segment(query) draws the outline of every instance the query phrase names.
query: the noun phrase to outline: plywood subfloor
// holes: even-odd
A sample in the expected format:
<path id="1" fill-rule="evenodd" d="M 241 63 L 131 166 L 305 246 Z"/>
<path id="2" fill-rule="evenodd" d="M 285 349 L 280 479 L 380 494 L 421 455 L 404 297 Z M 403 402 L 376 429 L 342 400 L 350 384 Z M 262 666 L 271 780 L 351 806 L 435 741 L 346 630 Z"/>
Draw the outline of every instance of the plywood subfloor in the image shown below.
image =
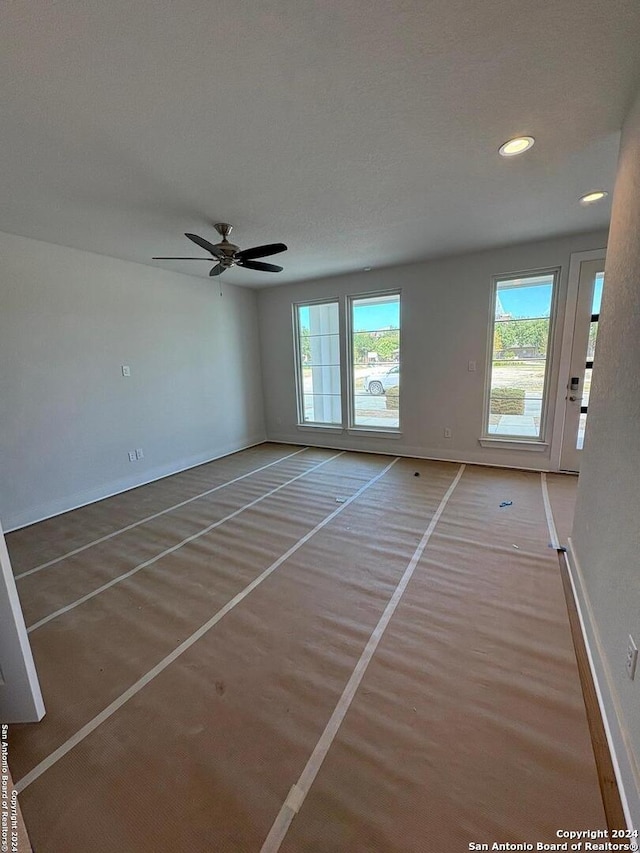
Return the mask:
<path id="1" fill-rule="evenodd" d="M 10 762 L 34 848 L 40 853 L 198 851 L 260 851 L 277 821 L 287 825 L 279 841 L 263 850 L 399 853 L 469 849 L 470 842 L 555 842 L 557 828 L 606 828 L 555 551 L 551 545 L 540 474 L 467 466 L 441 463 L 266 444 L 11 534 L 8 542 L 48 712 L 42 723 L 10 730 Z M 570 528 L 576 479 L 549 477 L 547 486 L 560 539 Z M 326 748 L 311 778 L 305 769 L 323 734 Z M 339 714 L 331 738 L 324 729 Z"/>

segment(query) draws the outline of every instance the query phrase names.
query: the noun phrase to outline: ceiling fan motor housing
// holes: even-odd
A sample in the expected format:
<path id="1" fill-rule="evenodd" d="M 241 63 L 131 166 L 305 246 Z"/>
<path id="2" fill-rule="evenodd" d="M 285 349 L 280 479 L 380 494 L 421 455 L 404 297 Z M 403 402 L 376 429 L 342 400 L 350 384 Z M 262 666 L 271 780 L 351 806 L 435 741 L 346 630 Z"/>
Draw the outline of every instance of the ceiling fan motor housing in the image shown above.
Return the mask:
<path id="1" fill-rule="evenodd" d="M 226 268 L 232 267 L 235 263 L 234 256 L 239 250 L 238 246 L 228 241 L 228 235 L 232 232 L 233 226 L 227 223 L 215 223 L 214 227 L 222 237 L 222 241 L 215 246 L 223 253 L 224 257 L 219 259 L 219 263 Z"/>
<path id="2" fill-rule="evenodd" d="M 227 241 L 223 240 L 215 246 L 220 249 L 223 253 L 225 257 L 220 260 L 223 261 L 231 261 L 239 250 L 238 246 Z"/>

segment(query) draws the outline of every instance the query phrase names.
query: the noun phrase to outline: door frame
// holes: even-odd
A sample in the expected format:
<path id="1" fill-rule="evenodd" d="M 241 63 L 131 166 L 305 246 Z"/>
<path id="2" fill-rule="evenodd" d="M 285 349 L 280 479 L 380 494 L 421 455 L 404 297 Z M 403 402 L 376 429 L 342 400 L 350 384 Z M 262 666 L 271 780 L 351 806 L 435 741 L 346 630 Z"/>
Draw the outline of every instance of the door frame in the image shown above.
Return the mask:
<path id="1" fill-rule="evenodd" d="M 562 338 L 561 343 L 555 412 L 551 443 L 550 462 L 551 470 L 559 471 L 562 451 L 562 445 L 566 414 L 566 399 L 570 377 L 571 361 L 581 267 L 582 263 L 599 260 L 606 260 L 606 247 L 598 249 L 573 253 L 570 257 L 567 290 L 564 312 Z"/>

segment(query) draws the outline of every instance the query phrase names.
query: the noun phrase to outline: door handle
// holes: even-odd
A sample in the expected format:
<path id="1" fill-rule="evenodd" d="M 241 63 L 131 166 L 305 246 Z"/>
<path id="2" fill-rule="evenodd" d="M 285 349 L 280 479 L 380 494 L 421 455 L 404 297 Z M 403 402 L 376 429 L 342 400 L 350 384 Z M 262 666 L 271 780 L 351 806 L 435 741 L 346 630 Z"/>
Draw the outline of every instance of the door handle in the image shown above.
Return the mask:
<path id="1" fill-rule="evenodd" d="M 573 396 L 569 396 L 569 400 L 572 401 L 580 401 L 582 400 L 582 396 L 578 397 L 579 396 L 575 396 L 571 395 Z"/>

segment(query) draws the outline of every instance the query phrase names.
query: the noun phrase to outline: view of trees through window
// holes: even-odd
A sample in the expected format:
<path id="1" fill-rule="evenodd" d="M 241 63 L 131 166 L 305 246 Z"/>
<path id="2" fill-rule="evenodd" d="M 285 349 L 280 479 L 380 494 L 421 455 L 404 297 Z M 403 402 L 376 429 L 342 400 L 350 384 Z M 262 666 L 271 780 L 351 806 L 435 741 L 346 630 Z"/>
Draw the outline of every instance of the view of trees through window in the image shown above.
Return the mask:
<path id="1" fill-rule="evenodd" d="M 551 312 L 555 273 L 546 273 L 496 281 L 496 291 L 488 418 L 486 433 L 496 435 L 540 439 L 546 386 L 548 348 L 550 337 Z"/>
<path id="2" fill-rule="evenodd" d="M 532 352 L 544 354 L 546 350 L 549 327 L 549 321 L 546 319 L 522 320 L 501 319 L 496 325 L 494 332 L 494 352 L 503 353 L 503 360 L 516 359 L 518 349 L 531 348 Z"/>

